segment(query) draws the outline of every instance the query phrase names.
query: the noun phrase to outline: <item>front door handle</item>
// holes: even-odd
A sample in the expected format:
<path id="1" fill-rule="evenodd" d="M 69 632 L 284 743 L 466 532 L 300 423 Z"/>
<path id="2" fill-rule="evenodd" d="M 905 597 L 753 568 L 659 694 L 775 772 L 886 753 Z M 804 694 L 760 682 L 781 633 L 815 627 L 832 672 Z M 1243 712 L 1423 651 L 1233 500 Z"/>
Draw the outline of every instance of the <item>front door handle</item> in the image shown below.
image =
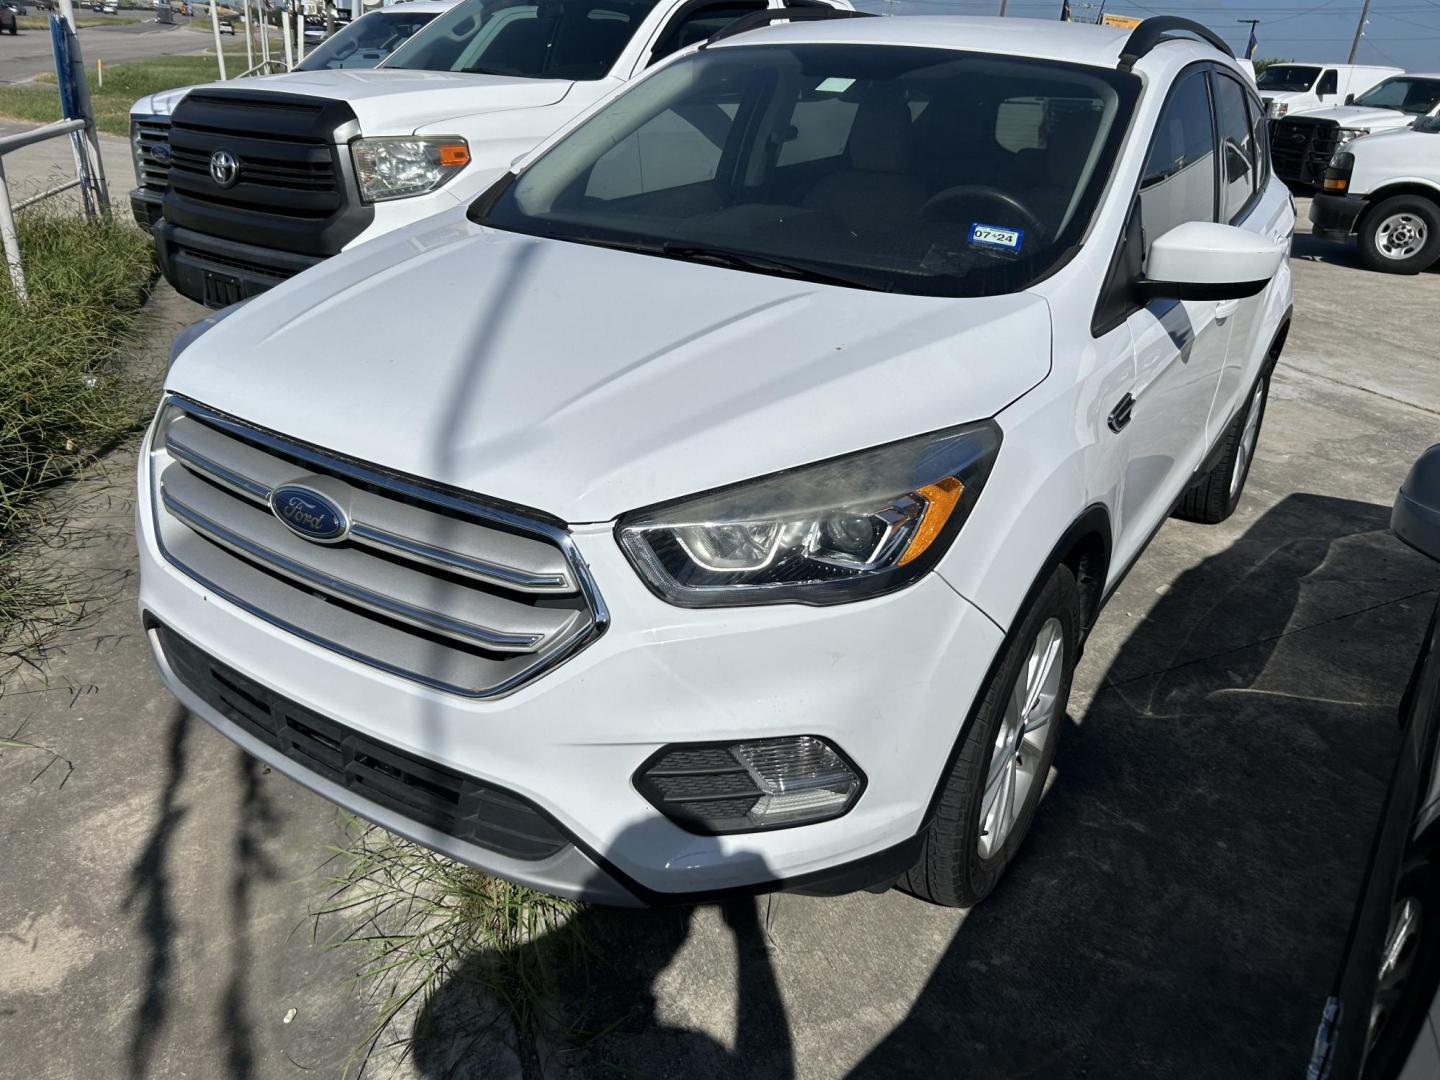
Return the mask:
<path id="1" fill-rule="evenodd" d="M 1215 317 L 1217 322 L 1222 322 L 1232 316 L 1238 309 L 1240 300 L 1229 300 L 1218 303 L 1215 310 Z"/>
<path id="2" fill-rule="evenodd" d="M 1117 403 L 1107 418 L 1107 425 L 1111 431 L 1118 434 L 1131 421 L 1134 402 L 1133 394 L 1127 392 Z"/>

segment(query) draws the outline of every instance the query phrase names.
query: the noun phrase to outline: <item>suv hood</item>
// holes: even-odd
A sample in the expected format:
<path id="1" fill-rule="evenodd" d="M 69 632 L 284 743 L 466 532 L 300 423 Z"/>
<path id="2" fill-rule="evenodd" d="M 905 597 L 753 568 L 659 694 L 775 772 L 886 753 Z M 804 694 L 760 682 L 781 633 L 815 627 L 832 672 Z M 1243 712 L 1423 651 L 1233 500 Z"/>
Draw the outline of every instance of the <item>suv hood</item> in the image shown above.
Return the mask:
<path id="1" fill-rule="evenodd" d="M 359 120 L 362 134 L 409 134 L 426 125 L 454 117 L 551 105 L 563 100 L 573 84 L 566 80 L 549 80 L 444 72 L 380 69 L 335 69 L 309 72 L 295 72 L 235 81 L 217 82 L 151 96 L 151 102 L 175 94 L 164 113 L 171 111 L 187 91 L 198 89 L 278 92 L 347 101 Z"/>
<path id="2" fill-rule="evenodd" d="M 186 86 L 162 91 L 142 97 L 131 106 L 130 112 L 131 116 L 143 116 L 166 117 L 170 116 L 179 103 L 196 86 Z M 222 82 L 214 85 L 227 85 Z"/>
<path id="3" fill-rule="evenodd" d="M 1047 303 L 1031 293 L 962 300 L 905 296 L 836 287 L 480 228 L 457 209 L 358 247 L 237 308 L 178 356 L 167 379 L 167 388 L 239 418 L 363 461 L 550 513 L 572 523 L 607 521 L 629 510 L 993 414 L 1042 380 L 1050 368 L 1051 332 Z"/>
<path id="4" fill-rule="evenodd" d="M 1358 128 L 1380 127 L 1393 128 L 1408 126 L 1417 118 L 1399 110 L 1353 106 L 1339 106 L 1300 114 L 1306 119 L 1323 121 L 1328 120 L 1334 121 L 1343 127 Z"/>

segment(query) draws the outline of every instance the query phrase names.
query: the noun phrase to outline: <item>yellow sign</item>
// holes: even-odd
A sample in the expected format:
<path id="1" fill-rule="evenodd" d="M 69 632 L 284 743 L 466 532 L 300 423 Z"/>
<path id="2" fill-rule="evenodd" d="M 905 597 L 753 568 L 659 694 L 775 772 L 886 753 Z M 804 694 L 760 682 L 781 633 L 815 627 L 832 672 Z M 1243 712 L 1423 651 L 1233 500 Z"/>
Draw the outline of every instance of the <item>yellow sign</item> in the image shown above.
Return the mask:
<path id="1" fill-rule="evenodd" d="M 1128 29 L 1132 29 L 1140 25 L 1143 20 L 1140 18 L 1128 16 L 1111 14 L 1106 13 L 1102 17 L 1102 24 L 1105 25 Z"/>

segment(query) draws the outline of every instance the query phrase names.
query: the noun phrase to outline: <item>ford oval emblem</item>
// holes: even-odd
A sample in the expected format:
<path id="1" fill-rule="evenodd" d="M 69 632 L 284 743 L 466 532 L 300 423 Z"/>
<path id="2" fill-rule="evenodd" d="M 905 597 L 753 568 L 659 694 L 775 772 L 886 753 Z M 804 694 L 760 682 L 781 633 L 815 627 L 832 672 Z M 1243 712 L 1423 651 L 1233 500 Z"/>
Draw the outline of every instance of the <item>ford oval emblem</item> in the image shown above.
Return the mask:
<path id="1" fill-rule="evenodd" d="M 162 142 L 151 145 L 148 149 L 151 156 L 157 163 L 169 165 L 172 161 L 172 151 L 170 146 L 167 142 Z"/>
<path id="2" fill-rule="evenodd" d="M 297 484 L 286 484 L 273 489 L 270 500 L 272 511 L 279 520 L 295 533 L 305 539 L 321 543 L 333 543 L 345 538 L 350 530 L 349 516 L 336 502 L 312 488 Z"/>

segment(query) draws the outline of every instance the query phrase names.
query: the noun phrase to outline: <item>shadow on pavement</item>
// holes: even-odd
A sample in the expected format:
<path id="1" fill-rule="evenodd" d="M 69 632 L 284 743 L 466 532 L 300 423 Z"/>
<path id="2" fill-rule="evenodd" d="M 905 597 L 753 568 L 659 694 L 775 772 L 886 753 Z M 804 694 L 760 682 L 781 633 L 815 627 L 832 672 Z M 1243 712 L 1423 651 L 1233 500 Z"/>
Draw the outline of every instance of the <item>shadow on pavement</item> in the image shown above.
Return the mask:
<path id="1" fill-rule="evenodd" d="M 963 920 L 901 1022 L 878 1039 L 853 1076 L 1259 1077 L 1300 1075 L 1340 951 L 1397 738 L 1395 711 L 1440 578 L 1436 567 L 1388 535 L 1388 507 L 1304 494 L 1289 497 L 1258 519 L 1238 541 L 1176 578 L 1118 651 L 1088 709 L 1066 727 L 1056 773 L 1026 846 L 997 892 Z M 552 965 L 555 1015 L 594 1036 L 571 1062 L 582 1075 L 788 1078 L 801 1072 L 787 1015 L 805 1016 L 805 1000 L 783 1000 L 760 916 L 765 899 L 735 901 L 723 909 L 734 947 L 734 967 L 717 961 L 689 972 L 669 970 L 699 920 L 698 908 L 645 912 L 589 909 L 574 924 L 591 945 L 588 963 Z M 425 1077 L 469 1075 L 451 1051 L 423 1037 L 474 995 L 465 971 L 437 991 L 416 1029 L 416 1064 Z M 836 942 L 829 978 L 802 993 L 842 1002 L 858 1028 L 884 1014 L 846 970 L 844 942 Z M 679 1023 L 709 1002 L 738 1016 L 733 1049 Z M 564 930 L 535 946 L 542 951 L 564 944 Z"/>
<path id="2" fill-rule="evenodd" d="M 131 885 L 121 907 L 126 913 L 136 909 L 147 952 L 144 987 L 132 1018 L 128 1054 L 129 1075 L 134 1080 L 150 1076 L 151 1061 L 159 1036 L 169 1018 L 171 1002 L 171 980 L 178 927 L 172 904 L 168 860 L 171 841 L 187 810 L 179 802 L 180 788 L 185 778 L 189 736 L 194 721 L 186 709 L 177 704 L 172 710 L 166 744 L 166 779 L 155 824 L 130 874 Z"/>

